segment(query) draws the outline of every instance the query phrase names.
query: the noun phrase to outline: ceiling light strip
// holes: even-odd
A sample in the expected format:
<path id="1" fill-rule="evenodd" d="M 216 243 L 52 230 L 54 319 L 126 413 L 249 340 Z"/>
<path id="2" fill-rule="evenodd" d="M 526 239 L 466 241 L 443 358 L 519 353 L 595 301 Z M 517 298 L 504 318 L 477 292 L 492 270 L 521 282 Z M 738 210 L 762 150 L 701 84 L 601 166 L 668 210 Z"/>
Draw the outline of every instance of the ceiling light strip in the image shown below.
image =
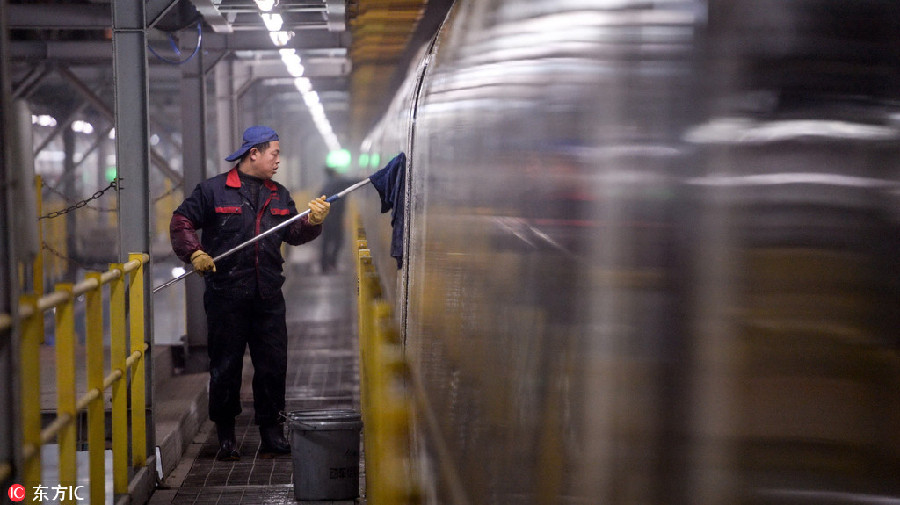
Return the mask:
<path id="1" fill-rule="evenodd" d="M 309 111 L 318 131 L 331 151 L 337 151 L 341 149 L 340 144 L 325 113 L 324 108 L 317 93 L 313 88 L 308 78 L 303 76 L 305 70 L 295 49 L 285 47 L 294 35 L 293 31 L 282 31 L 283 19 L 280 14 L 270 12 L 277 3 L 276 0 L 255 0 L 260 10 L 260 15 L 264 22 L 274 45 L 279 48 L 279 54 L 289 74 L 295 78 L 294 83 Z"/>

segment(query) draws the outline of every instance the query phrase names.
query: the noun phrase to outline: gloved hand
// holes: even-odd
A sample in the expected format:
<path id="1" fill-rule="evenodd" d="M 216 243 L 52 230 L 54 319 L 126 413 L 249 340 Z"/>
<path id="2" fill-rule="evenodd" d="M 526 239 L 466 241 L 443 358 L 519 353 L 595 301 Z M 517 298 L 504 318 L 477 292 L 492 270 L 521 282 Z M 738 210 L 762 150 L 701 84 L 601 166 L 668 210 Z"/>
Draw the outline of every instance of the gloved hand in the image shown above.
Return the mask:
<path id="1" fill-rule="evenodd" d="M 308 204 L 310 211 L 308 218 L 308 224 L 317 225 L 322 223 L 330 211 L 330 203 L 326 201 L 325 194 L 320 197 L 312 200 Z"/>
<path id="2" fill-rule="evenodd" d="M 209 271 L 216 272 L 216 267 L 214 261 L 206 252 L 198 249 L 190 257 L 194 270 L 200 273 Z"/>

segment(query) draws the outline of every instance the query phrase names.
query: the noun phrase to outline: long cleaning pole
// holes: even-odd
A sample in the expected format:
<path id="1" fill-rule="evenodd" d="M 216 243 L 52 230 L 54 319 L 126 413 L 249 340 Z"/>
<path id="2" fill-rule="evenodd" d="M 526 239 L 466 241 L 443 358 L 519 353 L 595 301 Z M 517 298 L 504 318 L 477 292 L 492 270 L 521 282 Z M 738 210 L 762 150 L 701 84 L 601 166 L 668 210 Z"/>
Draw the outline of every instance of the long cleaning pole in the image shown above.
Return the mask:
<path id="1" fill-rule="evenodd" d="M 270 234 L 289 225 L 295 221 L 309 214 L 310 210 L 308 209 L 293 217 L 228 250 L 213 258 L 214 263 L 257 241 Z M 371 182 L 371 178 L 367 178 L 346 188 L 338 193 L 327 198 L 326 201 L 330 203 L 338 199 L 342 198 L 349 193 L 366 185 Z M 194 273 L 196 270 L 190 270 L 160 285 L 153 289 L 153 294 L 172 285 Z"/>

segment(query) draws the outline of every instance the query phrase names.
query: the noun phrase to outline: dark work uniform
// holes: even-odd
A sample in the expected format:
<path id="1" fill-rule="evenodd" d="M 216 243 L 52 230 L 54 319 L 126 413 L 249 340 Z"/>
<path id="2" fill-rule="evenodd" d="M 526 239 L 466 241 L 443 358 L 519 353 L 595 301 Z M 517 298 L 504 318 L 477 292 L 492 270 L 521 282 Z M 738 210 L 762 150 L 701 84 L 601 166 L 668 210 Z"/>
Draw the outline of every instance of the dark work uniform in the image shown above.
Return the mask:
<path id="1" fill-rule="evenodd" d="M 321 246 L 321 269 L 323 273 L 336 270 L 337 266 L 337 258 L 344 241 L 344 214 L 345 204 L 342 198 L 331 203 L 329 218 L 329 224 L 324 227 L 320 240 Z M 349 187 L 354 182 L 337 176 L 330 176 L 326 182 L 319 194 L 323 194 L 329 197 Z"/>
<path id="2" fill-rule="evenodd" d="M 204 305 L 207 316 L 210 377 L 209 418 L 216 423 L 232 421 L 241 411 L 240 396 L 243 355 L 248 345 L 254 369 L 253 386 L 255 421 L 262 426 L 279 423 L 279 413 L 284 410 L 287 357 L 287 342 L 285 302 L 281 290 L 284 279 L 282 265 L 284 261 L 280 249 L 282 242 L 297 245 L 313 240 L 321 233 L 322 225 L 311 225 L 305 216 L 286 227 L 216 262 L 216 271 L 205 273 Z M 298 210 L 285 187 L 275 182 L 247 176 L 234 168 L 226 174 L 221 174 L 202 182 L 174 212 L 170 227 L 173 250 L 184 262 L 189 262 L 191 254 L 199 248 L 215 257 L 296 215 Z M 199 241 L 196 229 L 204 231 Z"/>

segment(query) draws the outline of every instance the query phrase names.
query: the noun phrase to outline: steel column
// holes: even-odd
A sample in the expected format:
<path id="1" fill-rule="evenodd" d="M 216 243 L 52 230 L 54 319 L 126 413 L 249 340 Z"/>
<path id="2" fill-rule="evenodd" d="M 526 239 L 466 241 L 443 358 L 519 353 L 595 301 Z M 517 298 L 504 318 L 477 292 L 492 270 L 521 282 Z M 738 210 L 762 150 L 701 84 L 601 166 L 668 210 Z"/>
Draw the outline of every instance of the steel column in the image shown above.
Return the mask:
<path id="1" fill-rule="evenodd" d="M 215 67 L 215 90 L 217 114 L 217 137 L 219 149 L 217 155 L 229 152 L 230 147 L 241 138 L 236 126 L 236 94 L 234 75 L 234 61 L 223 61 Z"/>
<path id="2" fill-rule="evenodd" d="M 18 335 L 14 328 L 0 332 L 0 377 L 8 386 L 0 389 L 0 408 L 11 413 L 0 418 L 0 466 L 5 466 L 9 470 L 16 461 L 21 439 L 16 434 L 19 430 L 15 428 L 18 423 L 17 390 L 19 383 L 13 370 Z M 11 185 L 5 182 L 0 185 L 0 209 L 3 213 L 0 217 L 0 285 L 9 287 L 0 291 L 0 313 L 15 314 L 14 300 L 16 300 L 18 282 L 14 281 L 16 269 L 13 250 L 14 246 L 15 232 L 12 228 L 12 218 L 14 210 L 11 204 Z M 6 118 L 14 114 L 10 94 L 9 72 L 7 71 L 8 51 L 6 2 L 0 2 L 0 117 Z M 11 162 L 10 135 L 11 121 L 3 121 L 0 133 L 0 181 L 8 181 L 12 171 Z M 10 482 L 8 478 L 0 477 L 0 486 L 7 488 Z M 21 469 L 18 477 L 21 478 Z"/>
<path id="3" fill-rule="evenodd" d="M 116 117 L 115 112 L 83 82 L 69 70 L 62 66 L 57 66 L 56 71 L 62 76 L 68 79 L 75 87 L 91 104 L 97 111 L 108 117 L 111 121 L 116 122 Z M 172 180 L 174 184 L 180 184 L 182 180 L 181 176 L 169 166 L 168 161 L 153 148 L 149 148 L 151 159 L 164 175 Z M 165 126 L 157 124 L 155 127 L 162 131 L 166 130 Z"/>
<path id="4" fill-rule="evenodd" d="M 76 139 L 74 131 L 70 128 L 62 128 L 62 136 L 64 157 L 62 178 L 64 182 L 62 189 L 68 203 L 82 200 L 78 191 L 78 178 L 76 177 L 74 160 Z M 70 258 L 79 258 L 78 243 L 78 223 L 75 212 L 69 212 L 64 216 L 66 225 L 66 250 Z M 68 261 L 65 278 L 68 283 L 76 283 L 77 267 L 75 261 Z"/>
<path id="5" fill-rule="evenodd" d="M 119 226 L 120 246 L 119 257 L 124 263 L 131 251 L 149 251 L 149 211 L 150 205 L 149 192 L 150 184 L 149 175 L 150 157 L 149 138 L 148 73 L 146 55 L 146 35 L 144 27 L 144 2 L 140 0 L 114 0 L 113 7 L 114 82 L 117 173 L 123 179 L 119 189 Z"/>
<path id="6" fill-rule="evenodd" d="M 191 60 L 182 65 L 181 91 L 182 153 L 184 180 L 183 187 L 184 195 L 188 196 L 196 186 L 207 177 L 206 162 L 206 98 L 207 94 L 202 52 L 198 52 Z M 203 296 L 204 288 L 202 279 L 197 275 L 185 281 L 185 306 L 186 314 L 187 350 L 205 347 L 207 343 L 207 333 L 205 312 L 203 306 Z"/>
<path id="7" fill-rule="evenodd" d="M 150 253 L 150 216 L 151 204 L 150 195 L 149 94 L 145 13 L 145 2 L 141 0 L 114 0 L 112 4 L 113 26 L 113 53 L 117 175 L 123 180 L 117 188 L 119 216 L 119 257 L 123 262 L 128 261 L 130 252 Z M 149 349 L 145 357 L 146 386 L 147 453 L 152 454 L 155 442 L 152 414 L 152 354 Z M 144 337 L 148 343 L 152 338 L 152 309 L 149 273 L 148 269 L 142 269 L 144 297 Z"/>

